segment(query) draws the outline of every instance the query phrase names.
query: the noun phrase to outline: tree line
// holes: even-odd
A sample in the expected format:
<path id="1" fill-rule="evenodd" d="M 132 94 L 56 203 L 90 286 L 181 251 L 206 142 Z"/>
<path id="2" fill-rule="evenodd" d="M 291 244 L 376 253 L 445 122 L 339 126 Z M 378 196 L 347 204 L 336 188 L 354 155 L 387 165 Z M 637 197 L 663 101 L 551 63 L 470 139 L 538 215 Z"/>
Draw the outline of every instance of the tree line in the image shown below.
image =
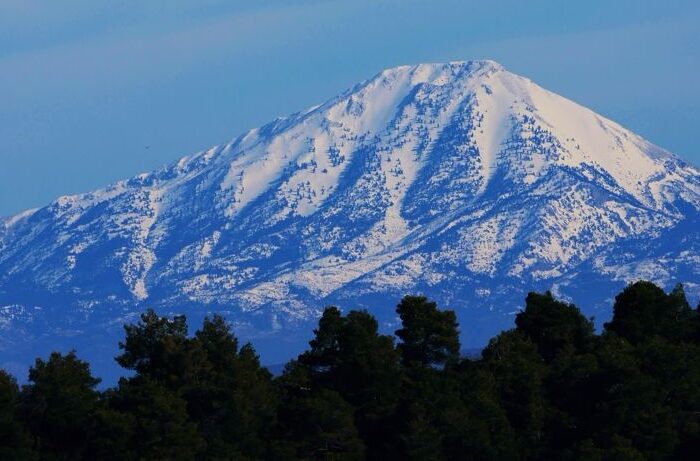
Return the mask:
<path id="1" fill-rule="evenodd" d="M 549 293 L 529 293 L 512 329 L 495 336 L 477 358 L 461 357 L 456 313 L 441 309 L 423 296 L 405 296 L 395 309 L 402 324 L 394 336 L 381 334 L 376 319 L 366 311 L 342 312 L 336 307 L 326 307 L 306 351 L 287 364 L 281 376 L 274 377 L 262 366 L 251 344 L 241 345 L 222 316 L 209 317 L 191 336 L 184 316 L 162 317 L 149 309 L 136 324 L 127 325 L 116 361 L 130 373 L 114 387 L 100 392 L 88 364 L 71 352 L 37 359 L 29 372 L 28 384 L 19 387 L 13 377 L 0 370 L 0 460 L 543 460 L 633 460 L 696 459 L 700 450 L 700 313 L 689 305 L 681 285 L 667 293 L 649 281 L 631 284 L 615 297 L 612 320 L 597 334 L 592 323 L 574 305 L 559 301 Z"/>

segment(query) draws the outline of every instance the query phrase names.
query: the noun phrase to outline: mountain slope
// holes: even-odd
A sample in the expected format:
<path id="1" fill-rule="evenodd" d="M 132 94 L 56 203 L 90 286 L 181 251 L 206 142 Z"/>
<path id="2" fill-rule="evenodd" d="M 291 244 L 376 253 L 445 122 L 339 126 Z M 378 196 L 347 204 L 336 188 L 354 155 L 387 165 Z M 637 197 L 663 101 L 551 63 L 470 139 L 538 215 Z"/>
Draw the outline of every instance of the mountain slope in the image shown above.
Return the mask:
<path id="1" fill-rule="evenodd" d="M 156 172 L 143 174 L 92 193 L 62 197 L 47 206 L 0 221 L 0 323 L 7 333 L 0 348 L 36 350 L 38 344 L 56 345 L 100 342 L 105 330 L 118 335 L 120 323 L 148 305 L 197 316 L 213 310 L 224 310 L 244 336 L 270 342 L 268 354 L 291 354 L 277 342 L 307 328 L 326 303 L 370 307 L 391 329 L 393 305 L 403 293 L 422 292 L 458 309 L 468 345 L 475 345 L 509 323 L 526 290 L 552 288 L 562 296 L 583 296 L 590 312 L 602 307 L 622 282 L 642 275 L 666 283 L 683 280 L 696 295 L 700 266 L 696 226 L 700 212 L 700 171 L 614 123 L 491 62 L 475 61 L 398 67 L 387 70 L 327 102 L 253 130 L 227 144 L 184 158 Z M 611 287 L 596 294 L 587 288 L 593 282 Z"/>

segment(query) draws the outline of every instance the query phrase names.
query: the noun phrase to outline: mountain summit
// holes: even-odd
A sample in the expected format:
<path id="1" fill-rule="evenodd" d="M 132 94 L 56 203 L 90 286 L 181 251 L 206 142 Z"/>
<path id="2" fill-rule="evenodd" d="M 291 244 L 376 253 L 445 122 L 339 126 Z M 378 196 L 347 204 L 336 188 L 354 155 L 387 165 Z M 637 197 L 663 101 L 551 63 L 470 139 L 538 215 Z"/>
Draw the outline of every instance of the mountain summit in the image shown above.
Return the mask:
<path id="1" fill-rule="evenodd" d="M 273 358 L 293 354 L 281 344 L 307 328 L 325 304 L 336 303 L 346 308 L 367 307 L 392 329 L 393 306 L 404 293 L 422 293 L 458 311 L 467 345 L 478 345 L 500 328 L 508 326 L 528 289 L 550 289 L 560 296 L 586 300 L 584 311 L 606 318 L 611 296 L 625 282 L 642 276 L 664 284 L 697 281 L 700 273 L 700 170 L 592 111 L 544 89 L 489 60 L 393 67 L 326 102 L 253 130 L 226 144 L 183 158 L 169 166 L 90 193 L 60 197 L 48 206 L 0 220 L 0 326 L 3 330 L 0 362 L 60 346 L 110 347 L 122 324 L 147 306 L 195 316 L 222 310 L 242 335 L 253 339 Z M 685 288 L 696 297 L 700 286 L 688 283 Z M 609 289 L 589 290 L 591 284 Z"/>

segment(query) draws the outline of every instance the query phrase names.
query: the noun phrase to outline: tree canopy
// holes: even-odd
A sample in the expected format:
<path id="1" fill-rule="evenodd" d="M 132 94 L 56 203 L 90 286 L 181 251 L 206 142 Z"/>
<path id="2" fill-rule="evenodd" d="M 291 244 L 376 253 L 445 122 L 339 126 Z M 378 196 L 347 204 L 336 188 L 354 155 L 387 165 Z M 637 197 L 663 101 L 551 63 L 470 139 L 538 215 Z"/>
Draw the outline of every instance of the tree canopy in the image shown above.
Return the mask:
<path id="1" fill-rule="evenodd" d="M 691 308 L 681 285 L 667 293 L 649 281 L 630 284 L 615 299 L 612 318 L 599 333 L 574 304 L 559 301 L 550 293 L 529 293 L 511 328 L 493 338 L 478 357 L 461 357 L 456 314 L 421 296 L 405 296 L 395 309 L 401 324 L 394 336 L 382 332 L 376 319 L 365 310 L 344 311 L 332 306 L 324 310 L 307 350 L 288 363 L 280 376 L 275 377 L 262 365 L 251 343 L 242 345 L 224 318 L 218 315 L 205 318 L 199 329 L 190 334 L 185 316 L 162 316 L 148 309 L 135 324 L 127 325 L 117 362 L 130 372 L 114 387 L 100 391 L 89 367 L 74 351 L 38 359 L 30 369 L 28 383 L 20 388 L 13 377 L 0 370 L 0 459 L 25 460 L 517 460 L 695 460 L 700 449 L 700 313 Z"/>

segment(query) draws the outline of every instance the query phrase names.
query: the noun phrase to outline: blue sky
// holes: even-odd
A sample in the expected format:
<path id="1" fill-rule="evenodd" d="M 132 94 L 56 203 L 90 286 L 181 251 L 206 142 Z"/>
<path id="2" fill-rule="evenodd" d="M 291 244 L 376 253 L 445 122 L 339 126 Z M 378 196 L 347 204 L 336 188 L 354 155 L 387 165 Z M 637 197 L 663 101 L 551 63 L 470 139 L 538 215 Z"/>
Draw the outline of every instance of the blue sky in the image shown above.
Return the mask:
<path id="1" fill-rule="evenodd" d="M 700 121 L 700 1 L 586 1 L 348 0 L 137 0 L 0 0 L 0 216 L 45 204 L 60 195 L 91 190 L 167 163 L 179 157 L 230 140 L 242 131 L 322 101 L 387 67 L 402 64 L 490 58 L 552 90 L 585 105 L 700 166 L 700 151 L 695 140 Z"/>

